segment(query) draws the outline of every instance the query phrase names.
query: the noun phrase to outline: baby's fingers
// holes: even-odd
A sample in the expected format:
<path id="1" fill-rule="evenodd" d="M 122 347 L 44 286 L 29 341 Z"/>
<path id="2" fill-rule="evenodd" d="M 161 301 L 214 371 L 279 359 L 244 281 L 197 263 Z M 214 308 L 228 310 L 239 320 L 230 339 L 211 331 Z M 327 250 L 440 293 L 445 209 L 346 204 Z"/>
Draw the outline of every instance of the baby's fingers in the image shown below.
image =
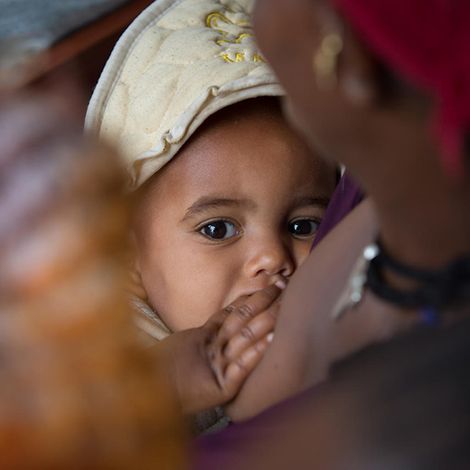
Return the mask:
<path id="1" fill-rule="evenodd" d="M 247 348 L 237 357 L 228 363 L 222 378 L 223 382 L 223 387 L 229 395 L 235 395 L 239 390 L 246 379 L 256 367 L 262 358 L 268 346 L 272 339 L 272 333 L 270 333 L 261 340 Z"/>
<path id="2" fill-rule="evenodd" d="M 264 338 L 274 330 L 276 319 L 276 313 L 278 305 L 276 304 L 266 311 L 259 314 L 245 325 L 238 333 L 228 340 L 223 350 L 223 354 L 226 360 L 230 361 L 234 360 L 241 355 L 244 350 L 254 345 Z"/>
<path id="3" fill-rule="evenodd" d="M 268 309 L 278 297 L 281 291 L 278 287 L 273 285 L 252 295 L 239 298 L 229 306 L 211 318 L 206 326 L 214 333 L 207 347 L 207 356 L 213 372 L 220 387 L 225 390 L 225 373 L 230 362 L 225 355 L 225 349 L 231 339 L 241 334 L 245 340 L 240 338 L 234 341 L 230 355 L 231 360 L 240 360 L 239 367 L 239 376 L 241 372 L 244 361 L 258 355 L 257 348 L 263 348 L 256 343 L 265 335 L 272 330 L 275 321 L 273 310 L 267 313 Z M 255 320 L 259 316 L 264 316 L 261 320 L 254 323 L 253 328 L 245 329 L 242 335 L 243 328 Z M 251 345 L 251 352 L 245 349 Z M 239 356 L 243 353 L 248 357 Z"/>
<path id="4" fill-rule="evenodd" d="M 229 340 L 242 330 L 244 326 L 254 319 L 258 315 L 269 308 L 280 294 L 281 290 L 274 285 L 272 285 L 260 291 L 259 291 L 248 297 L 244 297 L 234 302 L 224 310 L 228 314 L 221 327 L 218 334 L 217 341 L 218 345 L 222 348 Z"/>
<path id="5" fill-rule="evenodd" d="M 213 334 L 217 334 L 219 347 L 225 343 L 229 338 L 235 334 L 251 319 L 268 308 L 279 295 L 281 289 L 273 285 L 248 296 L 242 296 L 232 303 L 209 318 L 205 325 L 206 330 Z"/>

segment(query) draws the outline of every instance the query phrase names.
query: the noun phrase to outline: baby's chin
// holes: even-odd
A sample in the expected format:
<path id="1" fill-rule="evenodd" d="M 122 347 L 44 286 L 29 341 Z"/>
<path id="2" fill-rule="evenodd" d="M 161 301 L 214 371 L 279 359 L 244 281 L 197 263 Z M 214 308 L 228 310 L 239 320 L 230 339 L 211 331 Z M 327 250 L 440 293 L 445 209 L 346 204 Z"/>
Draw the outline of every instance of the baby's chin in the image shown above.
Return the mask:
<path id="1" fill-rule="evenodd" d="M 222 310 L 220 299 L 205 299 L 205 303 L 200 300 L 192 303 L 188 301 L 175 303 L 165 303 L 159 298 L 160 302 L 154 302 L 154 298 L 149 297 L 148 302 L 152 309 L 157 315 L 160 320 L 169 331 L 172 334 L 195 328 L 201 327 L 215 314 Z"/>

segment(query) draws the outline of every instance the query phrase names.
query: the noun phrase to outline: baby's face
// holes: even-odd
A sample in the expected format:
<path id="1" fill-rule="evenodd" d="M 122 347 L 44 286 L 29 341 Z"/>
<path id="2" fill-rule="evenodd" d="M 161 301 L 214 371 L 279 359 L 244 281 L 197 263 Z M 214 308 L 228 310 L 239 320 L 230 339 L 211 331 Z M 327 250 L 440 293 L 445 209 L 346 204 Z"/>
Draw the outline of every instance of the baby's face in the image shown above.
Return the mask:
<path id="1" fill-rule="evenodd" d="M 272 284 L 280 277 L 289 278 L 308 255 L 311 244 L 335 184 L 335 172 L 333 168 L 315 158 L 286 125 L 280 113 L 262 100 L 253 101 L 248 105 L 237 105 L 220 113 L 201 128 L 173 161 L 153 177 L 145 192 L 136 216 L 137 266 L 150 303 L 173 332 L 202 325 L 210 316 L 242 295 L 250 294 Z"/>

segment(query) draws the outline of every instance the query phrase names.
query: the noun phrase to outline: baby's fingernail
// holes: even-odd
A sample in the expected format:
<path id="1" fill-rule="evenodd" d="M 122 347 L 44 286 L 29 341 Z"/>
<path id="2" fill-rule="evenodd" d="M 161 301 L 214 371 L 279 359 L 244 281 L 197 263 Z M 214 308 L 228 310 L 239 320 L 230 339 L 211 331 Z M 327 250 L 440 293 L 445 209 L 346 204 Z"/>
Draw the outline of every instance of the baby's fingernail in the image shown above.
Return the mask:
<path id="1" fill-rule="evenodd" d="M 266 336 L 266 340 L 270 343 L 272 342 L 274 337 L 274 333 L 272 332 L 270 333 Z"/>
<path id="2" fill-rule="evenodd" d="M 276 280 L 274 284 L 276 286 L 280 289 L 284 290 L 287 286 L 287 282 L 283 279 L 281 278 L 277 280 Z"/>

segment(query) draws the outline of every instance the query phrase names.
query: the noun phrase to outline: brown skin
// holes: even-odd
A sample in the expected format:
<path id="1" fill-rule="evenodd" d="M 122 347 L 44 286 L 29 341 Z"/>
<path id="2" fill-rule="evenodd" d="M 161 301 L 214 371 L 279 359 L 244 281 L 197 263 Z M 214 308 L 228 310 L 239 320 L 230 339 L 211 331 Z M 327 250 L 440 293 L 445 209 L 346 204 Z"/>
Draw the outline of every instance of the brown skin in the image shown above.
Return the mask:
<path id="1" fill-rule="evenodd" d="M 326 377 L 330 363 L 365 345 L 388 337 L 417 323 L 415 312 L 404 312 L 380 301 L 368 293 L 359 307 L 338 322 L 331 320 L 331 311 L 342 290 L 346 277 L 362 247 L 374 238 L 379 226 L 381 238 L 390 253 L 404 262 L 426 268 L 435 268 L 470 250 L 470 220 L 468 216 L 470 189 L 468 174 L 458 182 L 450 179 L 442 172 L 439 151 L 430 129 L 433 107 L 430 98 L 402 84 L 386 95 L 376 61 L 348 27 L 336 14 L 326 0 L 258 0 L 255 11 L 255 27 L 260 45 L 288 93 L 287 115 L 311 146 L 324 156 L 344 163 L 369 194 L 375 206 L 354 211 L 315 251 L 292 280 L 283 300 L 274 341 L 256 371 L 249 378 L 230 411 L 234 419 L 243 419 L 280 400 Z M 345 45 L 339 59 L 337 85 L 326 90 L 317 86 L 312 61 L 324 35 L 334 32 L 342 34 Z M 390 282 L 403 286 L 409 284 L 390 275 Z M 285 27 L 295 23 L 295 29 Z"/>
<path id="2" fill-rule="evenodd" d="M 363 247 L 375 237 L 377 222 L 370 201 L 366 201 L 341 222 L 315 249 L 291 279 L 282 301 L 273 341 L 255 371 L 250 375 L 236 399 L 226 408 L 233 420 L 245 420 L 272 405 L 309 386 L 325 379 L 331 362 L 357 349 L 367 340 L 389 337 L 396 329 L 397 316 L 389 314 L 388 306 L 381 305 L 378 312 L 376 301 L 373 312 L 369 309 L 362 313 L 363 322 L 357 322 L 358 312 L 344 317 L 340 322 L 331 322 L 331 313 L 354 265 Z"/>
<path id="3" fill-rule="evenodd" d="M 221 311 L 215 314 L 201 327 L 189 329 L 175 333 L 153 346 L 156 353 L 164 357 L 168 376 L 171 383 L 176 391 L 182 412 L 186 415 L 194 414 L 228 402 L 236 395 L 244 381 L 260 361 L 271 340 L 269 334 L 273 329 L 276 321 L 278 306 L 277 300 L 280 290 L 275 286 L 270 286 L 252 295 L 241 297 Z"/>
<path id="4" fill-rule="evenodd" d="M 251 294 L 290 276 L 307 257 L 318 226 L 335 185 L 335 168 L 312 154 L 304 143 L 286 124 L 276 99 L 263 98 L 246 101 L 224 109 L 207 121 L 171 162 L 149 181 L 136 215 L 137 268 L 149 302 L 172 332 L 200 326 L 213 314 L 242 296 Z M 292 230 L 292 223 L 301 223 L 309 229 L 299 234 Z M 215 226 L 222 236 L 212 238 L 206 229 Z"/>
<path id="5" fill-rule="evenodd" d="M 209 119 L 183 148 L 172 162 L 153 177 L 145 187 L 135 215 L 135 236 L 137 255 L 135 278 L 141 290 L 132 289 L 136 294 L 147 299 L 174 333 L 158 345 L 168 356 L 169 374 L 176 386 L 184 413 L 194 413 L 228 402 L 238 391 L 242 383 L 258 363 L 268 346 L 278 306 L 269 308 L 280 291 L 273 285 L 285 284 L 297 268 L 308 256 L 310 247 L 330 196 L 334 189 L 336 177 L 335 166 L 317 158 L 284 121 L 277 99 L 259 98 L 226 108 Z M 205 225 L 216 222 L 229 222 L 224 239 L 212 239 L 202 230 Z M 292 232 L 292 221 L 303 221 L 310 228 L 305 235 Z M 227 307 L 236 307 L 227 315 Z"/>

